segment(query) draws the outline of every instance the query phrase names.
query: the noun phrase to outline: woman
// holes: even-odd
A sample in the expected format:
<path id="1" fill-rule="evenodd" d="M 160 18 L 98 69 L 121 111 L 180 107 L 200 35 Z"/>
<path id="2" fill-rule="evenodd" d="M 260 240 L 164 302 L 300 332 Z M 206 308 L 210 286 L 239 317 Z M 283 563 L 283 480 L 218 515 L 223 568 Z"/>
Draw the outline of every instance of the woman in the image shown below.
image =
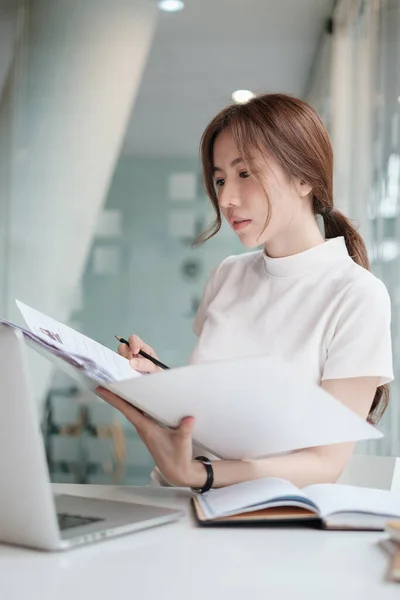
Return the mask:
<path id="1" fill-rule="evenodd" d="M 271 354 L 296 363 L 317 383 L 359 415 L 373 423 L 378 421 L 388 403 L 387 383 L 393 378 L 390 330 L 390 300 L 384 284 L 370 273 L 365 246 L 360 236 L 342 213 L 334 207 L 332 193 L 332 149 L 325 127 L 313 109 L 303 101 L 281 94 L 265 94 L 244 104 L 226 107 L 209 124 L 202 137 L 201 152 L 205 186 L 217 215 L 213 228 L 197 241 L 202 242 L 218 232 L 223 215 L 248 249 L 262 246 L 262 250 L 229 257 L 213 272 L 207 284 L 195 322 L 198 339 L 191 358 L 195 362 L 259 354 Z M 281 477 L 301 486 L 315 483 L 336 481 L 351 455 L 354 444 L 349 443 L 305 449 L 281 456 L 249 461 L 213 461 L 211 465 L 193 459 L 191 434 L 194 420 L 187 416 L 174 433 L 163 429 L 116 396 L 100 389 L 98 394 L 122 412 L 133 424 L 155 460 L 158 470 L 170 484 L 205 490 L 211 482 L 217 487 L 269 476 Z M 155 356 L 155 352 L 137 336 L 130 336 L 130 349 L 122 344 L 118 350 L 131 361 L 132 367 L 144 373 L 157 368 L 137 354 L 141 348 Z M 323 218 L 324 232 L 322 236 L 317 220 L 318 214 Z"/>

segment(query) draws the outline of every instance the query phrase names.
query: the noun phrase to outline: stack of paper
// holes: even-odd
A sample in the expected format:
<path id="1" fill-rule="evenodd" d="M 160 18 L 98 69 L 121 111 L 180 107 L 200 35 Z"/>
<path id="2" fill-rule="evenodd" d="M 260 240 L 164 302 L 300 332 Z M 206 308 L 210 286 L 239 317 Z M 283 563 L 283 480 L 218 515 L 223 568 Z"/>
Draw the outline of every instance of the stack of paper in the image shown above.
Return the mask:
<path id="1" fill-rule="evenodd" d="M 1 323 L 21 331 L 25 339 L 37 350 L 42 350 L 76 368 L 87 377 L 95 382 L 102 382 L 117 381 L 130 378 L 139 377 L 140 373 L 132 369 L 126 359 L 90 338 L 18 301 L 16 301 L 29 330 L 5 320 L 0 320 Z M 73 370 L 68 372 L 73 375 Z"/>
<path id="2" fill-rule="evenodd" d="M 289 452 L 303 448 L 382 437 L 381 433 L 290 365 L 280 360 L 265 356 L 256 356 L 189 365 L 143 376 L 133 370 L 126 359 L 91 339 L 19 302 L 19 307 L 30 331 L 19 328 L 34 347 L 78 380 L 85 374 L 84 382 L 91 390 L 100 385 L 112 391 L 162 425 L 174 429 L 185 416 L 194 416 L 193 442 L 218 457 L 229 459 L 249 459 Z"/>

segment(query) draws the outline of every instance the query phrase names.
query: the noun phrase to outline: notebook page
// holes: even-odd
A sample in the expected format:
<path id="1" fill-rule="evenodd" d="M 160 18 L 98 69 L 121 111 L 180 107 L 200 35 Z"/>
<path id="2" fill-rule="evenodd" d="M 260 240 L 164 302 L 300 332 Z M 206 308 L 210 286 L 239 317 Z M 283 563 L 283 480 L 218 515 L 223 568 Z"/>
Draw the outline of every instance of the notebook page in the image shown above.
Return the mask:
<path id="1" fill-rule="evenodd" d="M 323 518 L 334 513 L 345 512 L 360 512 L 368 514 L 375 514 L 396 516 L 400 516 L 400 493 L 377 489 L 335 484 L 318 484 L 316 485 L 308 486 L 302 490 L 311 498 L 320 509 L 320 513 Z"/>
<path id="2" fill-rule="evenodd" d="M 141 376 L 141 374 L 131 368 L 128 361 L 123 357 L 108 348 L 86 336 L 63 324 L 16 300 L 19 309 L 30 330 L 36 335 L 45 341 L 49 341 L 57 348 L 62 351 L 67 355 L 78 355 L 88 358 L 101 368 L 107 371 L 115 381 L 119 381 Z"/>
<path id="3" fill-rule="evenodd" d="M 210 491 L 207 495 L 199 495 L 198 500 L 202 507 L 205 514 L 208 518 L 214 518 L 220 516 L 225 516 L 249 510 L 265 508 L 271 502 L 279 499 L 278 505 L 302 505 L 304 500 L 307 508 L 312 508 L 306 495 L 290 482 L 279 478 L 266 478 L 257 480 L 245 482 Z"/>

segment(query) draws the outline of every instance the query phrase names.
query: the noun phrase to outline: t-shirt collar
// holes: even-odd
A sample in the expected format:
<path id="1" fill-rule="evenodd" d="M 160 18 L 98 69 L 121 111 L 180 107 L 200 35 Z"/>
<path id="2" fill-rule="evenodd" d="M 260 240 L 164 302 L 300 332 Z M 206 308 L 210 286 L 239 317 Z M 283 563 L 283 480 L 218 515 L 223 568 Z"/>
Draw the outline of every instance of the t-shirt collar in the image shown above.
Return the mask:
<path id="1" fill-rule="evenodd" d="M 272 277 L 281 278 L 295 277 L 306 273 L 312 271 L 321 266 L 331 264 L 350 257 L 343 236 L 329 239 L 322 243 L 307 250 L 291 256 L 276 258 L 272 258 L 263 253 L 265 271 Z"/>

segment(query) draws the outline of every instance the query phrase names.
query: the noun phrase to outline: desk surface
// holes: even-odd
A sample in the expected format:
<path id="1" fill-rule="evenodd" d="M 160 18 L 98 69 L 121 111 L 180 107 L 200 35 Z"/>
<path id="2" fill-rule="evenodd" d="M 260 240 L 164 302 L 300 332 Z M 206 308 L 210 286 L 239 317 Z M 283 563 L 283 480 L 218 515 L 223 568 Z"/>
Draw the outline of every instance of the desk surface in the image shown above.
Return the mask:
<path id="1" fill-rule="evenodd" d="M 0 599 L 5 600 L 66 600 L 167 599 L 274 600 L 294 598 L 312 600 L 350 599 L 355 600 L 382 600 L 400 598 L 400 586 L 384 581 L 388 560 L 377 543 L 385 534 L 358 532 L 330 532 L 308 529 L 274 529 L 262 528 L 234 529 L 200 528 L 196 526 L 189 508 L 189 493 L 183 490 L 58 484 L 53 486 L 56 493 L 66 493 L 129 501 L 145 501 L 155 505 L 187 507 L 187 517 L 180 522 L 62 553 L 43 553 L 0 544 Z"/>

